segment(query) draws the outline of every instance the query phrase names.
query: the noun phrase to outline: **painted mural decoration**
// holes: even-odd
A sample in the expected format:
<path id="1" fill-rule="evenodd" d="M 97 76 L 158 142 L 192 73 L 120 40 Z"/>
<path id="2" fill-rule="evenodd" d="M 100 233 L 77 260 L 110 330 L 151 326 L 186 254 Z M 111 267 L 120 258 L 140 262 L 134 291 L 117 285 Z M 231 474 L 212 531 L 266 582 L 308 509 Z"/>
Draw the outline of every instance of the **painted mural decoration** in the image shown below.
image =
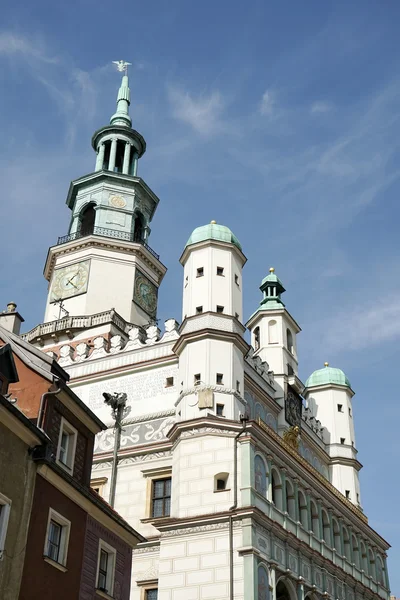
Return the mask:
<path id="1" fill-rule="evenodd" d="M 258 567 L 258 583 L 257 596 L 258 600 L 269 600 L 269 589 L 268 574 L 266 568 L 262 565 Z"/>
<path id="2" fill-rule="evenodd" d="M 255 487 L 256 491 L 265 497 L 267 493 L 267 487 L 266 470 L 265 463 L 259 455 L 256 455 L 254 464 L 255 466 Z"/>

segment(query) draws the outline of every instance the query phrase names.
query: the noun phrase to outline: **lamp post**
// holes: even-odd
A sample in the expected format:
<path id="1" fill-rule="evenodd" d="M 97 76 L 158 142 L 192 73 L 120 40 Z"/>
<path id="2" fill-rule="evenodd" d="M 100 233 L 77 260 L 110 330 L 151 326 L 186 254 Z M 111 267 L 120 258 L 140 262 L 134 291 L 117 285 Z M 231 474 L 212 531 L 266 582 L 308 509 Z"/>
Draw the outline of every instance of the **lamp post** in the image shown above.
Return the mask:
<path id="1" fill-rule="evenodd" d="M 127 398 L 127 394 L 123 392 L 110 394 L 111 393 L 103 392 L 104 402 L 112 408 L 112 416 L 115 421 L 115 435 L 113 457 L 110 489 L 109 504 L 114 508 L 117 477 L 118 453 L 120 445 L 122 426 L 122 419 L 128 414 L 129 410 L 126 406 Z"/>

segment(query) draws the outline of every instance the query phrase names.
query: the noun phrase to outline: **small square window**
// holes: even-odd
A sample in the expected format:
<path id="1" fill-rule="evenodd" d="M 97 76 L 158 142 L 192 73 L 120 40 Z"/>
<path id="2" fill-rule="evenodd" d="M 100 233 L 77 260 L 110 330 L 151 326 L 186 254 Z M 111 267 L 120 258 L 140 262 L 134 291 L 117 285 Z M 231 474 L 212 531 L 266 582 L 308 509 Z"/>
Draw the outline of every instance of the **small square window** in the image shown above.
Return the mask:
<path id="1" fill-rule="evenodd" d="M 156 518 L 159 517 L 166 517 L 170 516 L 171 496 L 171 477 L 162 479 L 153 480 L 152 485 L 152 503 L 151 516 Z"/>
<path id="2" fill-rule="evenodd" d="M 345 443 L 345 438 L 340 438 L 340 442 L 343 446 Z"/>
<path id="3" fill-rule="evenodd" d="M 218 385 L 222 385 L 223 383 L 223 374 L 219 373 L 217 373 L 216 376 L 216 382 Z"/>
<path id="4" fill-rule="evenodd" d="M 200 277 L 204 276 L 204 268 L 202 267 L 198 268 L 197 269 L 197 275 L 195 276 Z"/>
<path id="5" fill-rule="evenodd" d="M 196 314 L 201 314 L 203 311 L 203 306 L 200 306 L 196 307 Z"/>
<path id="6" fill-rule="evenodd" d="M 57 463 L 72 474 L 74 465 L 75 454 L 77 438 L 77 430 L 62 417 L 57 451 Z"/>
<path id="7" fill-rule="evenodd" d="M 174 385 L 174 378 L 172 377 L 168 377 L 166 378 L 165 387 L 173 387 Z"/>
<path id="8" fill-rule="evenodd" d="M 0 494 L 0 559 L 1 559 L 4 551 L 6 535 L 7 533 L 8 524 L 11 507 L 11 500 L 2 494 Z"/>
<path id="9" fill-rule="evenodd" d="M 61 515 L 52 509 L 50 508 L 49 512 L 44 552 L 45 557 L 66 567 L 69 538 L 71 523 Z"/>
<path id="10" fill-rule="evenodd" d="M 337 407 L 338 412 L 343 412 L 343 406 L 342 404 L 338 404 Z"/>
<path id="11" fill-rule="evenodd" d="M 235 318 L 239 320 L 239 315 L 236 311 L 235 314 Z"/>
<path id="12" fill-rule="evenodd" d="M 194 377 L 194 383 L 195 385 L 199 385 L 201 382 L 201 374 L 195 374 Z"/>
<path id="13" fill-rule="evenodd" d="M 350 490 L 345 490 L 345 495 L 347 499 L 350 499 Z"/>
<path id="14" fill-rule="evenodd" d="M 216 407 L 216 415 L 219 416 L 224 416 L 224 405 L 222 404 L 217 404 Z"/>
<path id="15" fill-rule="evenodd" d="M 235 279 L 235 284 L 239 286 L 239 277 L 236 273 L 234 277 Z"/>
<path id="16" fill-rule="evenodd" d="M 219 313 L 223 313 L 224 311 L 224 306 L 218 305 L 216 307 L 216 312 Z"/>
<path id="17" fill-rule="evenodd" d="M 221 491 L 226 489 L 226 481 L 223 479 L 217 479 L 216 484 L 217 491 Z"/>
<path id="18" fill-rule="evenodd" d="M 236 390 L 239 394 L 240 392 L 240 381 L 237 380 L 236 383 Z"/>
<path id="19" fill-rule="evenodd" d="M 218 267 L 217 265 L 217 276 L 224 276 L 224 268 L 222 267 Z"/>
<path id="20" fill-rule="evenodd" d="M 111 596 L 113 595 L 116 557 L 116 550 L 101 539 L 99 541 L 97 572 L 97 589 L 102 591 Z"/>

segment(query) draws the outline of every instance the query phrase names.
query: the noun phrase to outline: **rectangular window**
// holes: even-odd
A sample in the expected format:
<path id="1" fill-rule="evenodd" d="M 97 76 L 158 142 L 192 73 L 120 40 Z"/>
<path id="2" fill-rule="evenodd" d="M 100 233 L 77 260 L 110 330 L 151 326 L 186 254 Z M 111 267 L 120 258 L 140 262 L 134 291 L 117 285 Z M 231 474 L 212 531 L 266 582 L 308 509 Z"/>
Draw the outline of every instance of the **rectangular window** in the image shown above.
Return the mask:
<path id="1" fill-rule="evenodd" d="M 216 404 L 216 415 L 219 416 L 224 416 L 224 405 L 222 404 Z"/>
<path id="2" fill-rule="evenodd" d="M 216 312 L 219 313 L 223 313 L 224 311 L 224 306 L 217 305 L 216 308 Z"/>
<path id="3" fill-rule="evenodd" d="M 100 477 L 102 478 L 96 478 L 91 480 L 90 483 L 90 487 L 101 496 L 104 497 L 105 486 L 109 478 L 105 477 Z"/>
<path id="4" fill-rule="evenodd" d="M 224 268 L 222 267 L 218 267 L 217 265 L 217 276 L 223 276 L 224 274 Z"/>
<path id="5" fill-rule="evenodd" d="M 239 320 L 239 315 L 236 311 L 235 314 L 235 318 Z"/>
<path id="6" fill-rule="evenodd" d="M 345 438 L 340 438 L 340 442 L 342 445 L 345 444 Z"/>
<path id="7" fill-rule="evenodd" d="M 223 374 L 219 373 L 217 373 L 216 376 L 216 382 L 218 385 L 222 385 L 223 383 Z"/>
<path id="8" fill-rule="evenodd" d="M 342 404 L 338 404 L 337 407 L 338 412 L 343 412 L 343 406 Z"/>
<path id="9" fill-rule="evenodd" d="M 194 377 L 194 385 L 199 385 L 201 382 L 201 374 L 195 374 Z"/>
<path id="10" fill-rule="evenodd" d="M 97 572 L 97 589 L 105 592 L 111 596 L 113 594 L 116 557 L 116 550 L 101 539 L 99 541 Z"/>
<path id="11" fill-rule="evenodd" d="M 238 381 L 236 381 L 236 390 L 239 394 L 240 392 L 240 382 Z"/>
<path id="12" fill-rule="evenodd" d="M 152 517 L 165 517 L 170 516 L 171 494 L 171 477 L 162 479 L 156 480 L 152 482 L 153 489 L 152 498 Z"/>
<path id="13" fill-rule="evenodd" d="M 350 499 L 350 490 L 345 490 L 345 495 L 347 499 Z"/>
<path id="14" fill-rule="evenodd" d="M 349 416 L 352 417 L 352 413 L 351 408 L 348 409 L 349 413 Z"/>
<path id="15" fill-rule="evenodd" d="M 195 276 L 200 277 L 204 276 L 204 268 L 202 267 L 198 268 L 197 269 L 197 275 Z"/>
<path id="16" fill-rule="evenodd" d="M 173 387 L 174 383 L 174 378 L 172 377 L 167 377 L 166 380 L 165 387 Z"/>
<path id="17" fill-rule="evenodd" d="M 235 284 L 239 286 L 239 278 L 237 274 L 236 273 L 234 277 L 235 279 Z"/>
<path id="18" fill-rule="evenodd" d="M 145 600 L 158 600 L 158 589 L 154 589 L 156 588 L 152 589 L 147 589 L 145 592 Z"/>
<path id="19" fill-rule="evenodd" d="M 1 560 L 4 550 L 9 518 L 11 507 L 11 500 L 2 494 L 0 494 L 0 558 Z"/>
<path id="20" fill-rule="evenodd" d="M 196 307 L 196 314 L 201 314 L 203 311 L 203 306 L 200 306 Z"/>
<path id="21" fill-rule="evenodd" d="M 45 542 L 44 555 L 48 558 L 57 563 L 66 566 L 69 539 L 71 523 L 61 515 L 51 508 L 49 510 L 47 529 Z"/>
<path id="22" fill-rule="evenodd" d="M 75 455 L 77 436 L 77 430 L 62 417 L 61 422 L 57 453 L 57 463 L 72 474 L 73 470 Z"/>

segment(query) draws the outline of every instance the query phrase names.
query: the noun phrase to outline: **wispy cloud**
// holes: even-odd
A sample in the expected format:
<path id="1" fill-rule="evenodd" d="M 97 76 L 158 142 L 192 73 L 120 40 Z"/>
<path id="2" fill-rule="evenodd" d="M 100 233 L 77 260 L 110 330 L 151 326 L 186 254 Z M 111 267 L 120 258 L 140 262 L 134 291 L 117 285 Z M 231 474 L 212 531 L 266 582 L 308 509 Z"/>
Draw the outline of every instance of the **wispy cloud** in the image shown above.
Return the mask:
<path id="1" fill-rule="evenodd" d="M 9 31 L 2 31 L 0 34 L 0 55 L 10 56 L 19 55 L 30 62 L 33 60 L 38 60 L 44 63 L 51 64 L 56 64 L 60 61 L 57 56 L 48 53 L 42 40 L 38 38 L 34 39 L 30 37 L 19 34 Z"/>
<path id="2" fill-rule="evenodd" d="M 221 117 L 224 107 L 224 103 L 221 95 L 218 91 L 214 91 L 207 95 L 203 94 L 196 98 L 186 91 L 174 86 L 168 86 L 168 98 L 174 118 L 183 122 L 192 127 L 197 133 L 207 136 L 219 132 L 222 127 L 222 122 Z"/>
<path id="3" fill-rule="evenodd" d="M 275 95 L 272 91 L 268 90 L 266 90 L 263 95 L 260 104 L 259 110 L 262 115 L 267 115 L 269 116 L 273 114 L 275 106 Z"/>
<path id="4" fill-rule="evenodd" d="M 312 104 L 310 108 L 310 113 L 313 114 L 321 114 L 331 112 L 334 106 L 330 103 L 322 101 L 317 101 Z"/>

